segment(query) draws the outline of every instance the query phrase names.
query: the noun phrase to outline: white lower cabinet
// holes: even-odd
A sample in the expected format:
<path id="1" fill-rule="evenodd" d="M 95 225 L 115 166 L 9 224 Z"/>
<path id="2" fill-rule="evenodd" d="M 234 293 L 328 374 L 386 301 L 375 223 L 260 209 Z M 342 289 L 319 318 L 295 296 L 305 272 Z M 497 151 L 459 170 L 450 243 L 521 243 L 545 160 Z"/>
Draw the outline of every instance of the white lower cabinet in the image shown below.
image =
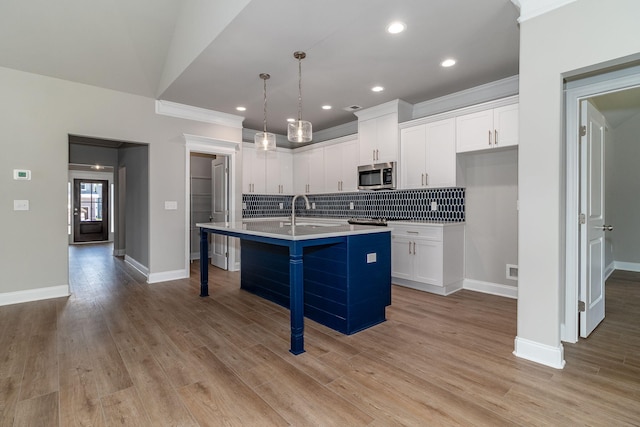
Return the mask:
<path id="1" fill-rule="evenodd" d="M 464 223 L 428 224 L 401 222 L 395 222 L 389 225 L 393 227 L 392 234 L 392 283 L 444 295 L 450 294 L 462 288 L 464 276 Z"/>

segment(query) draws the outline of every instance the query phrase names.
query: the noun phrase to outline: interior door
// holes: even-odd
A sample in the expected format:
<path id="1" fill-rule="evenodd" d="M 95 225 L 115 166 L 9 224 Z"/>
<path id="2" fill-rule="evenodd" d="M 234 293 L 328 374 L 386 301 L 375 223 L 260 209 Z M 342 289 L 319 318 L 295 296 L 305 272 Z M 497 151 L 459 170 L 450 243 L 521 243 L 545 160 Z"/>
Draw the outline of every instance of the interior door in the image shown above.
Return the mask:
<path id="1" fill-rule="evenodd" d="M 581 222 L 580 239 L 581 252 L 580 263 L 580 301 L 584 303 L 584 309 L 580 311 L 579 319 L 580 327 L 580 336 L 586 338 L 605 317 L 605 285 L 604 281 L 605 269 L 605 227 L 604 209 L 605 205 L 604 190 L 604 167 L 605 119 L 590 102 L 585 100 L 581 102 L 581 124 L 586 130 L 581 137 L 580 146 L 580 162 L 581 186 L 580 193 L 582 218 Z"/>
<path id="2" fill-rule="evenodd" d="M 109 236 L 109 220 L 108 191 L 109 185 L 107 180 L 74 179 L 74 203 L 73 214 L 74 242 L 107 241 Z"/>
<path id="3" fill-rule="evenodd" d="M 211 162 L 212 190 L 212 195 L 211 218 L 212 222 L 224 222 L 228 220 L 228 160 L 226 156 L 218 156 Z M 228 270 L 228 237 L 213 233 L 212 234 L 211 264 L 224 270 Z"/>

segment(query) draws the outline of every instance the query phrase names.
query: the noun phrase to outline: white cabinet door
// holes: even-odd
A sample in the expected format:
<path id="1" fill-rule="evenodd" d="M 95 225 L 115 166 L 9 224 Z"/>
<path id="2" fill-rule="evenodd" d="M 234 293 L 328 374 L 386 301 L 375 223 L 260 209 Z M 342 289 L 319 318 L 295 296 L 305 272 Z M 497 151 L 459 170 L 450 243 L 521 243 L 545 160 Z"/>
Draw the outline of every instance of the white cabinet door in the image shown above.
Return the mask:
<path id="1" fill-rule="evenodd" d="M 460 116 L 456 117 L 456 150 L 458 153 L 488 149 L 493 146 L 493 109 Z"/>
<path id="2" fill-rule="evenodd" d="M 266 163 L 265 152 L 260 152 L 252 147 L 243 147 L 243 192 L 247 193 L 266 194 Z"/>
<path id="3" fill-rule="evenodd" d="M 377 145 L 376 162 L 379 163 L 396 161 L 398 154 L 398 140 L 399 136 L 398 127 L 398 117 L 397 113 L 393 113 L 384 115 L 376 119 L 377 123 Z"/>
<path id="4" fill-rule="evenodd" d="M 439 241 L 422 240 L 414 239 L 415 249 L 414 280 L 432 285 L 443 286 L 443 243 Z"/>
<path id="5" fill-rule="evenodd" d="M 456 186 L 456 130 L 455 119 L 444 120 L 427 124 L 425 129 L 426 141 L 426 150 L 425 185 L 428 187 L 451 187 Z"/>
<path id="6" fill-rule="evenodd" d="M 308 150 L 308 162 L 307 166 L 308 170 L 308 193 L 317 193 L 324 192 L 324 150 L 320 147 L 319 149 Z"/>
<path id="7" fill-rule="evenodd" d="M 341 191 L 357 191 L 358 177 L 357 169 L 359 162 L 358 141 L 354 140 L 348 142 L 342 143 L 342 175 L 341 182 L 342 180 Z M 327 161 L 327 157 L 325 155 L 325 162 Z"/>
<path id="8" fill-rule="evenodd" d="M 276 151 L 264 152 L 266 163 L 266 194 L 291 194 L 292 190 L 293 170 L 292 159 L 292 155 L 288 153 Z"/>
<path id="9" fill-rule="evenodd" d="M 324 191 L 329 192 L 356 191 L 357 187 L 358 146 L 357 140 L 353 140 L 325 147 L 324 150 Z"/>
<path id="10" fill-rule="evenodd" d="M 497 147 L 501 147 L 514 146 L 518 144 L 519 136 L 519 104 L 514 104 L 494 109 L 494 125 L 495 129 L 494 140 L 494 145 Z"/>
<path id="11" fill-rule="evenodd" d="M 376 155 L 377 141 L 377 126 L 376 119 L 365 120 L 359 121 L 358 125 L 359 147 L 359 159 L 361 165 L 368 164 L 372 164 L 376 163 L 375 159 Z"/>
<path id="12" fill-rule="evenodd" d="M 398 137 L 398 113 L 390 113 L 371 119 L 359 121 L 358 125 L 360 161 L 361 165 L 397 161 Z"/>
<path id="13" fill-rule="evenodd" d="M 519 107 L 518 103 L 505 106 L 456 117 L 456 149 L 458 153 L 463 152 L 476 151 L 503 147 L 514 146 L 518 144 L 518 133 L 519 129 L 518 125 Z"/>
<path id="14" fill-rule="evenodd" d="M 391 273 L 392 277 L 410 280 L 413 278 L 413 265 L 414 261 L 413 248 L 413 242 L 409 237 L 397 236 L 392 235 L 392 264 Z"/>
<path id="15" fill-rule="evenodd" d="M 343 170 L 342 159 L 342 144 L 338 144 L 330 146 L 324 148 L 324 175 L 325 179 L 324 183 L 324 187 L 327 192 L 336 192 L 341 191 L 341 183 Z"/>
<path id="16" fill-rule="evenodd" d="M 400 182 L 401 188 L 407 189 L 414 188 L 421 188 L 425 186 L 425 178 L 426 166 L 425 161 L 427 154 L 426 125 L 420 125 L 409 128 L 401 129 L 401 140 L 400 144 L 401 150 L 400 176 L 401 178 Z"/>
<path id="17" fill-rule="evenodd" d="M 304 151 L 306 152 L 295 153 L 293 157 L 293 192 L 296 194 L 302 194 L 307 193 L 308 177 L 308 152 Z"/>

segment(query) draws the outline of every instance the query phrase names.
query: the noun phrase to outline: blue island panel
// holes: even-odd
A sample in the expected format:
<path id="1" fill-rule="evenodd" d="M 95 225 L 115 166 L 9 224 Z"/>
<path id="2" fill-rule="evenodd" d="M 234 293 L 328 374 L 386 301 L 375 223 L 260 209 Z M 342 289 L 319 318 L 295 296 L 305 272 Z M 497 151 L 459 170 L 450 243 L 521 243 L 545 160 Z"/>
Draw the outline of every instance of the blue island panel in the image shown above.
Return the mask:
<path id="1" fill-rule="evenodd" d="M 338 243 L 305 247 L 303 259 L 304 293 L 304 316 L 345 334 L 351 334 L 381 322 L 385 320 L 385 307 L 391 303 L 391 268 L 390 233 L 376 233 L 361 235 L 348 236 Z M 289 255 L 288 248 L 265 243 L 243 240 L 241 250 L 241 288 L 288 308 L 289 308 Z"/>

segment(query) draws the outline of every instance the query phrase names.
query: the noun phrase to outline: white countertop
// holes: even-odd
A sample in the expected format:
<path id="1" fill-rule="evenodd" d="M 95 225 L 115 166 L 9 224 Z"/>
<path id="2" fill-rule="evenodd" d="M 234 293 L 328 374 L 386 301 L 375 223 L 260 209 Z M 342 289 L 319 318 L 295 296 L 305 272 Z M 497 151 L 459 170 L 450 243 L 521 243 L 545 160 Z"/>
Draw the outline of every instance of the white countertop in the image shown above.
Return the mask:
<path id="1" fill-rule="evenodd" d="M 380 226 L 353 225 L 336 222 L 322 221 L 309 218 L 297 218 L 295 227 L 291 225 L 289 220 L 265 220 L 259 221 L 253 220 L 229 223 L 222 222 L 212 223 L 197 223 L 195 226 L 214 230 L 229 231 L 249 235 L 288 240 L 307 240 L 320 238 L 337 237 L 364 234 L 390 232 L 391 228 Z"/>

